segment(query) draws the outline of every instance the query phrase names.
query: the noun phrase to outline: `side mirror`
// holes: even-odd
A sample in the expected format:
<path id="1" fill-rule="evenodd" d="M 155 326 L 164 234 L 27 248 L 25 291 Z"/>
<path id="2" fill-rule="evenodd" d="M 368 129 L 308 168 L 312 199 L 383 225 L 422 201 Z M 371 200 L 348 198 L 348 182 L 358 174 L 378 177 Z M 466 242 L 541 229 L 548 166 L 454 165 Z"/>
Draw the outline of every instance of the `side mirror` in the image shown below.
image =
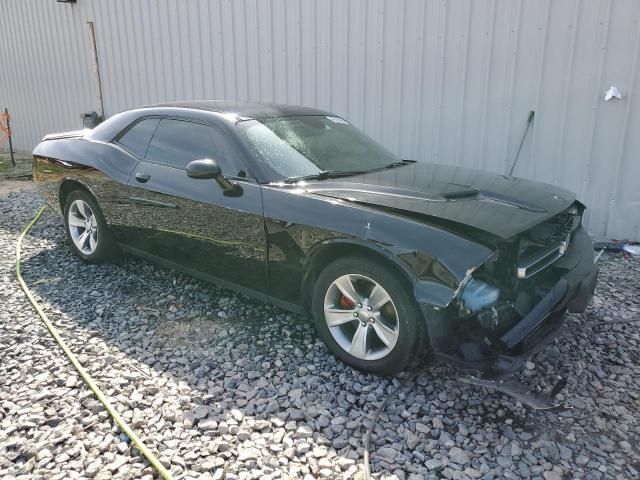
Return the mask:
<path id="1" fill-rule="evenodd" d="M 186 167 L 187 176 L 196 179 L 216 179 L 222 175 L 221 170 L 216 160 L 210 159 L 192 160 Z"/>
<path id="2" fill-rule="evenodd" d="M 193 160 L 187 165 L 186 170 L 187 176 L 194 179 L 214 179 L 219 185 L 225 196 L 240 196 L 242 193 L 242 188 L 238 185 L 231 182 L 223 176 L 220 168 L 216 160 L 212 159 Z"/>

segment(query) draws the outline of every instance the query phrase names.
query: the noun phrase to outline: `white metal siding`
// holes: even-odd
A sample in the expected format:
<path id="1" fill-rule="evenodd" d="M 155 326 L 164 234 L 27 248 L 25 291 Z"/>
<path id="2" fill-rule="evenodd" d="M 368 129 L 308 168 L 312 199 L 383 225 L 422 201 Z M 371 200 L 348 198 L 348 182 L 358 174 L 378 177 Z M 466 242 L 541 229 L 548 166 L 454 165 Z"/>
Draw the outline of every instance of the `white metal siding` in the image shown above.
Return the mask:
<path id="1" fill-rule="evenodd" d="M 30 150 L 45 133 L 80 127 L 80 113 L 97 109 L 86 21 L 95 23 L 106 115 L 141 104 L 188 99 L 246 99 L 318 106 L 346 117 L 402 157 L 506 172 L 517 149 L 529 110 L 536 110 L 535 121 L 514 174 L 560 185 L 574 191 L 590 208 L 587 220 L 592 233 L 640 239 L 640 112 L 638 60 L 640 53 L 640 3 L 636 0 L 349 0 L 316 1 L 280 0 L 78 0 L 75 5 L 46 0 L 4 0 L 0 8 L 0 106 L 11 108 L 17 149 Z M 602 93 L 614 83 L 625 97 L 604 103 Z"/>

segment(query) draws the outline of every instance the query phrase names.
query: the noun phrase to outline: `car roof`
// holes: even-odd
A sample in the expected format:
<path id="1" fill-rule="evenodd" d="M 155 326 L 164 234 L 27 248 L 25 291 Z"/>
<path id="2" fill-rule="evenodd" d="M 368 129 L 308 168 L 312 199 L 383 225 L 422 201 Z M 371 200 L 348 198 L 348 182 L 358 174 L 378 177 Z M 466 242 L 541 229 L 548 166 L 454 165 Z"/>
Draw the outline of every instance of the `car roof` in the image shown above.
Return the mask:
<path id="1" fill-rule="evenodd" d="M 329 116 L 334 115 L 329 112 L 309 107 L 272 103 L 241 101 L 215 100 L 201 100 L 197 101 L 182 101 L 154 104 L 138 108 L 181 108 L 214 112 L 235 116 L 241 119 L 260 119 L 291 116 L 314 115 Z"/>

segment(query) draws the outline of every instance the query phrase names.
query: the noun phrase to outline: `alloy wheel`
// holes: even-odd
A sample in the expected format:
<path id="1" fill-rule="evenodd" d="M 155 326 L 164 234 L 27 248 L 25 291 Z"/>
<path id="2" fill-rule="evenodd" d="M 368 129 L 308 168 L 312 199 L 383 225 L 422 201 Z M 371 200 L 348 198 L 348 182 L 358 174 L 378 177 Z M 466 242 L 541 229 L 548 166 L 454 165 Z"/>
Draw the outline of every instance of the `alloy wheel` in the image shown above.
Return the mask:
<path id="1" fill-rule="evenodd" d="M 86 255 L 90 255 L 96 251 L 99 237 L 98 226 L 96 217 L 89 204 L 79 199 L 72 202 L 68 211 L 68 220 L 69 232 L 72 240 L 79 251 Z"/>
<path id="2" fill-rule="evenodd" d="M 389 354 L 394 348 L 398 340 L 399 332 L 399 322 L 397 310 L 390 296 L 382 286 L 372 279 L 363 275 L 355 274 L 347 274 L 336 279 L 329 287 L 326 293 L 324 303 L 324 312 L 325 320 L 331 334 L 340 347 L 354 357 L 364 360 L 378 360 Z"/>

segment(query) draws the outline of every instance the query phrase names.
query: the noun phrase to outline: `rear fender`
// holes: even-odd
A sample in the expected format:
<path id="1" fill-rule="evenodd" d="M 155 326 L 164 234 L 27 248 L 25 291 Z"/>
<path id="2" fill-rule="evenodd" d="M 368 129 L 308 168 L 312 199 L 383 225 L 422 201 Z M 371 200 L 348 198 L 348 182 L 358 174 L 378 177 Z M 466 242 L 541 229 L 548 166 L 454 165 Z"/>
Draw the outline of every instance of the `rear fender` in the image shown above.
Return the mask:
<path id="1" fill-rule="evenodd" d="M 52 208 L 60 213 L 60 196 L 62 184 L 67 181 L 77 182 L 90 192 L 99 203 L 108 224 L 125 224 L 128 210 L 128 180 L 139 160 L 112 144 L 75 138 L 60 138 L 43 141 L 34 150 L 34 162 L 33 171 L 34 179 L 40 191 Z"/>

